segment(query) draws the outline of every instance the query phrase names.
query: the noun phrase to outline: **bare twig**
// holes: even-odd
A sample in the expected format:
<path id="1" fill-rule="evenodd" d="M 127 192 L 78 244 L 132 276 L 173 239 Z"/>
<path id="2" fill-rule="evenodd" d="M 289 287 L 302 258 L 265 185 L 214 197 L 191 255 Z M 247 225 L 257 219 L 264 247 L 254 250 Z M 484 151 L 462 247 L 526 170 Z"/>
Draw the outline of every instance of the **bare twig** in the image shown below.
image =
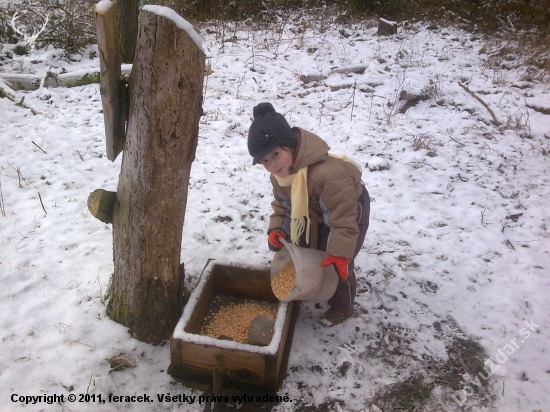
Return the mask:
<path id="1" fill-rule="evenodd" d="M 40 194 L 40 192 L 38 192 L 39 199 L 42 207 L 46 215 L 47 215 L 47 211 L 46 210 Z"/>
<path id="2" fill-rule="evenodd" d="M 84 157 L 85 155 L 88 151 L 91 146 L 96 140 L 95 138 L 88 146 L 84 153 L 82 155 L 79 150 L 76 151 L 78 154 L 81 160 L 84 161 Z"/>
<path id="3" fill-rule="evenodd" d="M 463 147 L 466 145 L 462 143 L 453 138 L 452 136 L 448 135 L 449 138 L 455 142 L 461 146 L 459 147 Z"/>
<path id="4" fill-rule="evenodd" d="M 402 91 L 404 90 L 406 77 L 406 69 L 402 70 L 404 71 L 399 71 L 396 82 L 396 87 L 388 102 L 384 106 L 384 110 L 386 117 L 386 122 L 389 126 L 394 115 L 398 113 L 399 107 L 399 99 Z"/>
<path id="5" fill-rule="evenodd" d="M 354 104 L 355 100 L 356 84 L 356 80 L 355 80 L 353 85 L 352 102 L 352 107 L 350 116 L 350 120 L 352 120 L 353 116 Z"/>
<path id="6" fill-rule="evenodd" d="M 94 348 L 92 346 L 85 343 L 81 342 L 77 340 L 70 340 L 69 343 L 76 343 L 81 344 L 90 348 Z"/>
<path id="7" fill-rule="evenodd" d="M 88 393 L 90 387 L 91 381 L 92 383 L 93 373 L 90 377 L 90 380 L 87 388 L 86 393 Z"/>
<path id="8" fill-rule="evenodd" d="M 352 104 L 352 100 L 349 101 L 343 106 L 337 109 L 334 109 L 333 112 L 339 112 L 343 110 L 348 107 L 348 106 Z"/>
<path id="9" fill-rule="evenodd" d="M 33 141 L 31 141 L 32 143 L 33 144 L 44 153 L 46 154 L 48 153 L 37 144 Z"/>
<path id="10" fill-rule="evenodd" d="M 23 176 L 22 175 L 20 168 L 21 167 L 15 167 L 8 163 L 8 165 L 14 169 L 17 173 L 18 177 L 18 184 L 20 188 L 23 188 L 22 182 L 23 182 L 27 183 Z"/>
<path id="11" fill-rule="evenodd" d="M 3 196 L 1 185 L 1 179 L 0 182 L 0 212 L 4 217 L 6 216 L 5 209 L 4 205 Z"/>
<path id="12" fill-rule="evenodd" d="M 510 227 L 507 222 L 501 220 L 501 223 L 500 221 L 502 228 L 502 233 L 504 233 L 504 230 L 509 227 Z"/>
<path id="13" fill-rule="evenodd" d="M 323 97 L 323 101 L 319 104 L 321 104 L 321 106 L 319 110 L 320 110 L 320 113 L 319 126 L 321 125 L 323 113 L 325 103 L 325 99 Z"/>
<path id="14" fill-rule="evenodd" d="M 417 161 L 412 161 L 414 162 L 409 162 L 405 164 L 417 164 L 429 166 L 433 168 L 434 170 L 438 170 L 435 167 L 425 162 Z"/>
<path id="15" fill-rule="evenodd" d="M 203 91 L 203 96 L 205 96 L 207 91 L 208 86 L 208 82 L 209 76 L 213 71 L 212 70 L 212 66 L 211 57 L 208 57 L 208 64 L 207 64 L 205 69 L 206 73 L 206 77 L 204 86 Z"/>
<path id="16" fill-rule="evenodd" d="M 462 88 L 469 94 L 473 97 L 485 107 L 493 118 L 493 122 L 497 127 L 501 125 L 501 124 L 496 117 L 494 113 L 490 108 L 486 102 L 484 101 L 467 87 L 463 84 L 459 82 L 459 86 Z"/>

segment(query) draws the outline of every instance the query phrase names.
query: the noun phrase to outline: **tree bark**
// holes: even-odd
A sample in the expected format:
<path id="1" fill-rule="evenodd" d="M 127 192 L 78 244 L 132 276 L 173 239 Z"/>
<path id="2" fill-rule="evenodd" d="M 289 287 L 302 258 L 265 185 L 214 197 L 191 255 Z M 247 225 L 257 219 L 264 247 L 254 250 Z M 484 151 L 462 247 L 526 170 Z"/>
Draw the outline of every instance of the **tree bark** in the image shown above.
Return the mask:
<path id="1" fill-rule="evenodd" d="M 118 10 L 118 20 L 120 49 L 122 56 L 122 61 L 125 63 L 132 63 L 134 59 L 135 55 L 138 30 L 139 0 L 117 0 Z"/>
<path id="2" fill-rule="evenodd" d="M 130 110 L 113 220 L 114 271 L 108 313 L 112 319 L 129 327 L 132 335 L 140 340 L 156 344 L 168 339 L 181 315 L 184 287 L 184 273 L 180 261 L 181 243 L 191 165 L 194 160 L 198 136 L 198 125 L 202 110 L 202 90 L 204 75 L 205 55 L 185 31 L 177 27 L 173 21 L 142 9 L 135 60 L 129 80 Z"/>

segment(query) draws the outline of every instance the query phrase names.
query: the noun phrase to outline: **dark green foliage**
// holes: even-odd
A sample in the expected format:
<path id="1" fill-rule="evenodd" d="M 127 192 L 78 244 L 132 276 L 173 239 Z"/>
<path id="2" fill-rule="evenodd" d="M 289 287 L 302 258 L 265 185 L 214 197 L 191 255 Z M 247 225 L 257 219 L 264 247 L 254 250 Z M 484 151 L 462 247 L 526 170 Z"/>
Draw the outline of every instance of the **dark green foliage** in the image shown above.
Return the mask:
<path id="1" fill-rule="evenodd" d="M 339 16 L 336 21 L 343 23 L 366 18 L 382 17 L 400 22 L 415 20 L 429 21 L 437 25 L 458 24 L 465 29 L 488 33 L 503 31 L 510 33 L 529 32 L 530 40 L 537 39 L 546 45 L 550 31 L 550 0 L 343 0 L 141 0 L 141 4 L 156 4 L 168 6 L 195 24 L 214 20 L 221 21 L 250 19 L 268 24 L 276 17 L 284 17 L 296 10 L 315 10 L 310 13 L 326 13 Z M 91 9 L 96 0 L 45 0 L 40 2 L 24 0 L 17 5 L 9 4 L 0 8 L 0 43 L 16 44 L 20 39 L 9 24 L 14 12 L 21 14 L 20 23 L 36 27 L 40 25 L 47 12 L 51 16 L 45 32 L 41 34 L 37 45 L 48 44 L 63 48 L 70 53 L 79 51 L 82 47 L 95 41 L 94 15 Z"/>
<path id="2" fill-rule="evenodd" d="M 443 0 L 439 2 L 434 2 L 430 0 L 410 0 L 410 5 L 406 11 L 409 16 L 420 17 L 425 17 L 436 20 L 444 16 L 467 23 L 483 31 L 492 32 L 502 29 L 517 30 L 537 30 L 542 36 L 550 33 L 550 0 Z"/>
<path id="3" fill-rule="evenodd" d="M 377 16 L 400 21 L 412 19 L 433 20 L 445 20 L 449 22 L 460 22 L 484 31 L 494 31 L 504 28 L 515 30 L 524 30 L 535 29 L 542 35 L 550 33 L 550 0 L 443 0 L 439 1 L 427 0 L 156 0 L 156 4 L 163 4 L 176 10 L 186 18 L 194 21 L 248 19 L 267 19 L 281 13 L 287 13 L 295 9 L 328 9 L 357 18 L 363 18 Z"/>
<path id="4" fill-rule="evenodd" d="M 10 23 L 14 14 L 18 13 L 17 27 L 23 27 L 27 26 L 26 31 L 30 33 L 44 25 L 46 15 L 49 15 L 49 20 L 37 41 L 37 48 L 42 47 L 47 44 L 51 44 L 56 47 L 65 49 L 68 53 L 76 53 L 83 47 L 96 41 L 95 34 L 94 14 L 91 7 L 98 1 L 90 0 L 44 0 L 39 2 L 26 0 L 16 4 L 9 4 L 0 7 L 0 43 L 14 44 L 21 41 L 20 36 L 13 29 Z"/>
<path id="5" fill-rule="evenodd" d="M 28 53 L 27 49 L 25 46 L 21 45 L 16 45 L 13 50 L 13 53 L 18 56 L 20 56 L 27 55 Z"/>

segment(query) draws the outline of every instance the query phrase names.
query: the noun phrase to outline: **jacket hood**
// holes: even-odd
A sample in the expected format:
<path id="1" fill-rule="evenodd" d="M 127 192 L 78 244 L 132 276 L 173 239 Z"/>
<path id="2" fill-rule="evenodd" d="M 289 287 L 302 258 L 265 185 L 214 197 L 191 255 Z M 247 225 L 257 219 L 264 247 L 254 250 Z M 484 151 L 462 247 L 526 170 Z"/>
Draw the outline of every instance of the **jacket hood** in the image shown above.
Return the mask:
<path id="1" fill-rule="evenodd" d="M 296 150 L 295 158 L 292 166 L 295 172 L 302 168 L 326 159 L 330 148 L 325 141 L 318 136 L 310 132 L 300 128 L 293 128 L 300 132 L 300 136 Z"/>

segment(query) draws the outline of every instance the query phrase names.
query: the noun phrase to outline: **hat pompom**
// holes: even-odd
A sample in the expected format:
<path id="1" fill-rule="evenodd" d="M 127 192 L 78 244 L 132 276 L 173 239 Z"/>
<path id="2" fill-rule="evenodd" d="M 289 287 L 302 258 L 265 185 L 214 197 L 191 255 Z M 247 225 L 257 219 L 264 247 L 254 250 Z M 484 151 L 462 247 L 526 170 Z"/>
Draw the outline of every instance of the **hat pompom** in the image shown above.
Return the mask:
<path id="1" fill-rule="evenodd" d="M 253 117 L 255 118 L 258 116 L 264 115 L 268 113 L 275 113 L 275 110 L 271 103 L 267 102 L 263 103 L 261 103 L 257 105 L 253 108 Z"/>

